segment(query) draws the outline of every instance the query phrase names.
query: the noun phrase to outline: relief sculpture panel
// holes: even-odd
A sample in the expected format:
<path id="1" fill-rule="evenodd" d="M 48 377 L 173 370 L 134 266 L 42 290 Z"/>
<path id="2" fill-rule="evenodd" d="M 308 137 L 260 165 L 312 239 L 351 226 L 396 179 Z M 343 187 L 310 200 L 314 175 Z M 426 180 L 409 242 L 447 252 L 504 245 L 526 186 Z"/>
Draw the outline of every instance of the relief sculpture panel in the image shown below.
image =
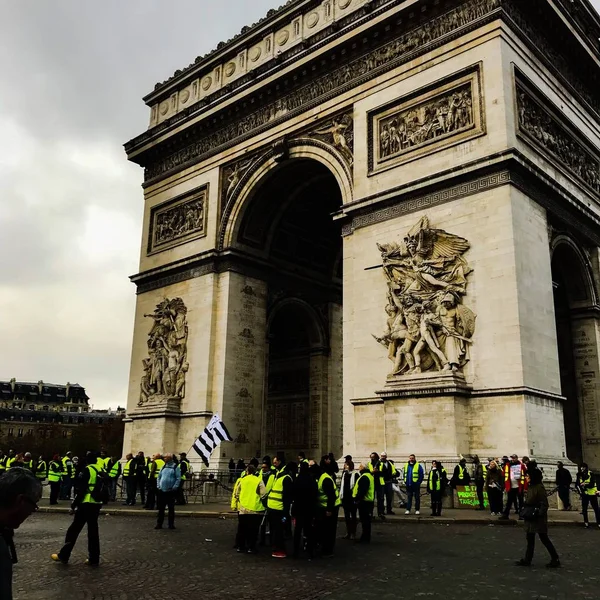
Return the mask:
<path id="1" fill-rule="evenodd" d="M 376 172 L 418 158 L 427 153 L 433 152 L 452 144 L 462 142 L 484 133 L 483 112 L 479 70 L 478 66 L 467 71 L 412 94 L 372 113 L 369 117 L 369 136 L 371 143 L 369 166 L 371 172 Z"/>
<path id="2" fill-rule="evenodd" d="M 383 261 L 382 266 L 388 289 L 386 311 L 388 317 L 385 331 L 380 335 L 374 335 L 375 340 L 388 350 L 388 357 L 394 365 L 389 375 L 393 377 L 430 371 L 458 372 L 469 362 L 469 353 L 475 328 L 476 315 L 462 302 L 467 292 L 468 278 L 472 271 L 464 255 L 471 246 L 466 239 L 430 226 L 428 218 L 424 216 L 407 234 L 402 241 L 378 245 Z"/>
<path id="3" fill-rule="evenodd" d="M 186 376 L 189 369 L 187 358 L 188 325 L 187 320 L 187 309 L 182 298 L 166 299 L 157 305 L 153 314 L 143 315 L 153 320 L 153 324 L 148 336 L 148 357 L 142 361 L 144 373 L 141 380 L 140 399 L 137 407 L 171 405 L 173 400 L 177 403 L 185 397 Z"/>
<path id="4" fill-rule="evenodd" d="M 191 194 L 166 202 L 152 209 L 150 217 L 150 227 L 148 247 L 148 254 L 152 254 L 206 235 L 207 199 L 207 185 Z"/>

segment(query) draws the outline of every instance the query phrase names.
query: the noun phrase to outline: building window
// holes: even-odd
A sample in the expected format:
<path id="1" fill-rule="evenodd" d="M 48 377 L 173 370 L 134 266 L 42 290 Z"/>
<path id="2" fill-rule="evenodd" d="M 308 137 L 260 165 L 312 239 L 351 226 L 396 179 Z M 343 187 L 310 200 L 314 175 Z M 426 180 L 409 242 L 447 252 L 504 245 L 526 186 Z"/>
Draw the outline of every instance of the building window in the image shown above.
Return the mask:
<path id="1" fill-rule="evenodd" d="M 63 438 L 67 438 L 67 431 L 68 430 L 64 429 L 62 431 L 62 436 Z"/>
<path id="2" fill-rule="evenodd" d="M 69 408 L 69 411 L 72 412 L 78 412 L 78 408 L 74 406 L 73 406 Z"/>
<path id="3" fill-rule="evenodd" d="M 14 436 L 14 427 L 13 429 L 12 427 L 8 429 L 8 436 L 10 437 Z"/>
<path id="4" fill-rule="evenodd" d="M 35 405 L 31 404 L 30 406 L 29 404 L 29 410 L 33 410 L 31 411 L 35 410 Z"/>
<path id="5" fill-rule="evenodd" d="M 74 422 L 73 417 L 71 416 L 69 417 L 68 418 L 68 422 L 69 424 L 73 424 Z"/>
<path id="6" fill-rule="evenodd" d="M 49 410 L 49 406 L 48 405 L 44 405 L 43 408 L 44 411 L 48 411 Z"/>
<path id="7" fill-rule="evenodd" d="M 27 432 L 28 437 L 29 436 L 33 436 L 34 432 L 34 430 L 33 429 L 29 429 Z"/>
<path id="8" fill-rule="evenodd" d="M 38 432 L 40 437 L 43 438 L 45 437 L 45 430 L 41 429 L 40 428 Z"/>
<path id="9" fill-rule="evenodd" d="M 23 430 L 24 429 L 20 428 L 18 430 L 18 437 L 23 437 Z"/>
<path id="10" fill-rule="evenodd" d="M 83 424 L 85 422 L 84 417 L 78 417 L 78 424 Z"/>

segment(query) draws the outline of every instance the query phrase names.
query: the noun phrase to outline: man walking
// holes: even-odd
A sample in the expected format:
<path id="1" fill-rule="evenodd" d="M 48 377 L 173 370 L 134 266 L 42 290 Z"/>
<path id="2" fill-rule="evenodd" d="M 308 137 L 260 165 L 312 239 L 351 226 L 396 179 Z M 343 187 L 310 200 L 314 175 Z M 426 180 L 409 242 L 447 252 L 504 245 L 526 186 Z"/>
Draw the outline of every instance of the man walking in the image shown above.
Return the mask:
<path id="1" fill-rule="evenodd" d="M 158 487 L 157 483 L 159 474 L 162 469 L 165 465 L 165 463 L 160 454 L 155 454 L 151 463 L 150 462 L 150 467 L 148 488 L 148 492 L 144 508 L 148 510 L 154 510 L 155 506 Z"/>
<path id="2" fill-rule="evenodd" d="M 556 478 L 555 482 L 558 489 L 558 495 L 563 504 L 563 510 L 567 511 L 571 509 L 570 496 L 570 486 L 572 482 L 572 474 L 566 469 L 561 461 L 557 462 Z"/>
<path id="3" fill-rule="evenodd" d="M 359 470 L 360 476 L 356 482 L 352 494 L 358 506 L 359 519 L 361 523 L 361 536 L 358 541 L 361 543 L 370 543 L 371 539 L 371 523 L 374 509 L 375 489 L 375 484 L 373 476 L 369 470 L 364 464 L 359 464 Z"/>
<path id="4" fill-rule="evenodd" d="M 67 564 L 69 560 L 79 535 L 85 525 L 87 525 L 88 541 L 88 558 L 84 563 L 90 566 L 98 566 L 100 561 L 100 548 L 98 524 L 98 519 L 103 502 L 95 499 L 96 487 L 99 477 L 99 472 L 97 466 L 97 456 L 90 452 L 85 458 L 85 467 L 81 470 L 75 483 L 76 495 L 71 507 L 75 514 L 73 522 L 67 531 L 64 545 L 58 553 L 51 555 L 52 560 Z"/>
<path id="5" fill-rule="evenodd" d="M 168 526 L 170 530 L 175 529 L 174 521 L 175 513 L 174 509 L 176 496 L 177 491 L 181 483 L 181 472 L 179 466 L 174 462 L 172 454 L 165 454 L 164 459 L 165 463 L 158 474 L 157 483 L 157 495 L 158 513 L 156 529 L 162 529 L 165 515 L 165 508 L 168 507 Z"/>
<path id="6" fill-rule="evenodd" d="M 415 501 L 415 514 L 420 516 L 420 487 L 424 477 L 424 472 L 422 466 L 417 463 L 415 455 L 411 454 L 409 457 L 409 461 L 405 464 L 404 471 L 404 480 L 407 492 L 407 499 L 405 515 L 409 515 L 411 510 L 413 497 Z"/>
<path id="7" fill-rule="evenodd" d="M 0 479 L 0 599 L 5 600 L 12 600 L 12 575 L 13 565 L 18 561 L 13 540 L 14 531 L 37 509 L 37 504 L 41 497 L 42 491 L 41 483 L 29 471 L 22 469 L 12 469 L 5 472 Z"/>

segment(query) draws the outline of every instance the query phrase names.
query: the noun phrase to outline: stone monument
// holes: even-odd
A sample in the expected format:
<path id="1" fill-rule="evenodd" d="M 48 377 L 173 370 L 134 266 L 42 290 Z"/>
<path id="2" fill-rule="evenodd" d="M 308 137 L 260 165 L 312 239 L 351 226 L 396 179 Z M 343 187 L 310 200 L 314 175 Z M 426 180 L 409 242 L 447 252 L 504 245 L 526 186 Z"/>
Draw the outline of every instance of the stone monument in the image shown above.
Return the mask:
<path id="1" fill-rule="evenodd" d="M 186 450 L 214 413 L 219 412 L 234 438 L 213 463 L 284 450 L 293 457 L 300 449 L 317 458 L 326 452 L 363 458 L 384 448 L 397 461 L 414 452 L 421 459 L 455 460 L 459 455 L 531 455 L 541 463 L 569 459 L 600 467 L 600 19 L 587 0 L 292 0 L 155 87 L 146 98 L 150 128 L 126 144 L 128 158 L 145 168 L 143 241 L 139 273 L 132 277 L 137 293 L 125 450 Z"/>

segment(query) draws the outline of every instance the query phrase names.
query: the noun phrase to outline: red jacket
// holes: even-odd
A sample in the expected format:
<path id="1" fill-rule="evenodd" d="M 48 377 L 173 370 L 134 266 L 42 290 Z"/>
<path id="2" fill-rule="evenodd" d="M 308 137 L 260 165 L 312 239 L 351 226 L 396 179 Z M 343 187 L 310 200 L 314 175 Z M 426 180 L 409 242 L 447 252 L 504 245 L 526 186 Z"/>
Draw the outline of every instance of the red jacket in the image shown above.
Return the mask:
<path id="1" fill-rule="evenodd" d="M 519 463 L 521 470 L 521 475 L 519 481 L 519 492 L 523 492 L 527 490 L 528 486 L 528 482 L 526 477 L 527 471 L 525 464 L 520 461 Z M 504 485 L 507 492 L 511 490 L 511 486 L 510 471 L 512 463 L 507 463 L 504 467 Z"/>

